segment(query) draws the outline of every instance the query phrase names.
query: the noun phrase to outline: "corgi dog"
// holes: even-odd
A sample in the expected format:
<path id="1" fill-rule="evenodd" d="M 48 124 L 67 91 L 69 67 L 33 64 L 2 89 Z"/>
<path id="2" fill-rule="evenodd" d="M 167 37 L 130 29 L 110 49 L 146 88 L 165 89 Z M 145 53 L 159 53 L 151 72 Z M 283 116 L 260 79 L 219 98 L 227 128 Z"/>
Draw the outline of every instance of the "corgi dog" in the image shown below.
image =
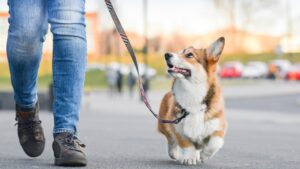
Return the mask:
<path id="1" fill-rule="evenodd" d="M 171 91 L 165 94 L 160 105 L 159 115 L 160 119 L 173 120 L 183 116 L 183 110 L 189 114 L 177 124 L 167 123 L 162 123 L 158 122 L 158 130 L 166 137 L 168 145 L 168 153 L 171 158 L 185 165 L 195 165 L 198 163 L 204 162 L 213 156 L 224 144 L 224 138 L 227 128 L 227 122 L 224 113 L 224 102 L 216 72 L 217 66 L 219 60 L 225 44 L 225 39 L 220 37 L 207 48 L 201 49 L 196 49 L 192 47 L 183 50 L 177 53 L 166 53 L 165 58 L 168 68 L 168 72 L 174 79 Z"/>

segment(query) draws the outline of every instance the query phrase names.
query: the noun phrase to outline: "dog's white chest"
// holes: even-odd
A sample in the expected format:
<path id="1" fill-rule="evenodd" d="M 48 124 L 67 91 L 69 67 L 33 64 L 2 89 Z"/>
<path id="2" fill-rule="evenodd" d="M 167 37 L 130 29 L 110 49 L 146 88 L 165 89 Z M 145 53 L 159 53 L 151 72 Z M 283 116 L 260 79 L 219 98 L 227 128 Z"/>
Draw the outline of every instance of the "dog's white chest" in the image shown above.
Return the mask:
<path id="1" fill-rule="evenodd" d="M 178 124 L 176 126 L 176 131 L 195 142 L 202 142 L 202 140 L 215 131 L 219 129 L 219 119 L 215 119 L 207 121 L 204 121 L 205 112 L 207 107 L 202 102 L 206 95 L 207 89 L 205 86 L 199 86 L 195 87 L 192 85 L 181 83 L 175 83 L 174 86 L 173 91 L 175 95 L 175 99 L 179 104 L 181 106 L 189 112 L 190 114 L 185 118 Z"/>
<path id="2" fill-rule="evenodd" d="M 201 139 L 205 136 L 202 134 L 206 133 L 204 131 L 204 115 L 199 113 L 197 114 L 190 114 L 184 119 L 176 126 L 176 129 L 180 134 L 185 136 L 194 141 L 203 140 Z"/>
<path id="3" fill-rule="evenodd" d="M 178 132 L 188 138 L 195 142 L 200 143 L 208 136 L 212 134 L 214 132 L 220 130 L 220 120 L 216 118 L 208 121 L 204 121 L 204 113 L 199 113 L 197 114 L 190 114 L 178 124 L 177 124 L 176 128 L 177 132 Z"/>

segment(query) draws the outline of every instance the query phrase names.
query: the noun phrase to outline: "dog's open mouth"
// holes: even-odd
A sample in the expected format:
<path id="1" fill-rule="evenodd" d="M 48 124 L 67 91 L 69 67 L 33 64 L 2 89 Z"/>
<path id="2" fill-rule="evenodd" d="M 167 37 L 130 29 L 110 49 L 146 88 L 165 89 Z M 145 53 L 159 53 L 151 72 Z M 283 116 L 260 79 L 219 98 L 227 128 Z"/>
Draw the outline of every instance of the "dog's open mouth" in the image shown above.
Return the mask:
<path id="1" fill-rule="evenodd" d="M 168 72 L 171 73 L 179 73 L 187 77 L 190 76 L 191 76 L 191 70 L 183 68 L 180 68 L 175 66 L 170 63 L 167 63 L 168 68 Z"/>

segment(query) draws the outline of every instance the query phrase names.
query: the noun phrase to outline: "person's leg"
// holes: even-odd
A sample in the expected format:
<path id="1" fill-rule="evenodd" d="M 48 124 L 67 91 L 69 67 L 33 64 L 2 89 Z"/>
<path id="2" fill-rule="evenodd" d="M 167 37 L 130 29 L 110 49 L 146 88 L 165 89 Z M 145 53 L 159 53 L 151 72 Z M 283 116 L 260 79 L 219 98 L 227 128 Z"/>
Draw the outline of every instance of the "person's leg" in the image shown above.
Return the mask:
<path id="1" fill-rule="evenodd" d="M 51 25 L 51 31 L 53 34 L 53 41 L 54 45 L 53 50 L 53 58 L 54 102 L 53 108 L 54 114 L 54 134 L 58 133 L 67 132 L 74 134 L 78 131 L 76 127 L 78 122 L 85 75 L 86 59 L 87 54 L 85 24 L 85 0 L 48 0 L 48 7 L 49 22 Z"/>
<path id="2" fill-rule="evenodd" d="M 8 0 L 10 18 L 9 16 L 9 28 L 7 44 L 7 52 L 11 76 L 11 81 L 13 86 L 14 92 L 14 96 L 16 104 L 21 107 L 26 108 L 30 108 L 34 107 L 37 101 L 37 90 L 36 83 L 39 65 L 42 53 L 42 47 L 45 35 L 47 32 L 48 27 L 47 16 L 47 3 L 43 0 L 28 0 L 24 1 L 16 0 Z"/>
<path id="3" fill-rule="evenodd" d="M 37 97 L 36 82 L 39 65 L 42 53 L 42 44 L 44 40 L 44 37 L 47 32 L 48 27 L 47 16 L 47 3 L 43 0 L 28 0 L 24 1 L 16 0 L 8 0 L 10 18 L 9 16 L 9 28 L 7 44 L 7 51 L 12 83 L 14 91 L 14 96 L 16 104 L 16 119 L 18 122 L 18 136 L 21 145 L 26 154 L 32 157 L 38 156 L 43 152 L 45 145 L 45 139 L 39 116 L 39 109 L 37 101 Z"/>
<path id="4" fill-rule="evenodd" d="M 79 115 L 84 82 L 85 77 L 86 57 L 87 54 L 85 24 L 85 11 L 84 13 L 85 4 L 85 0 L 48 0 L 48 8 L 49 22 L 51 25 L 51 31 L 53 34 L 53 41 L 54 45 L 53 50 L 53 80 L 54 102 L 53 106 L 54 118 L 55 123 L 53 132 L 54 136 L 53 148 L 55 159 L 55 164 L 65 166 L 83 166 L 87 163 L 85 155 L 82 149 L 84 145 L 80 143 L 76 136 L 77 128 L 77 124 L 79 120 Z"/>

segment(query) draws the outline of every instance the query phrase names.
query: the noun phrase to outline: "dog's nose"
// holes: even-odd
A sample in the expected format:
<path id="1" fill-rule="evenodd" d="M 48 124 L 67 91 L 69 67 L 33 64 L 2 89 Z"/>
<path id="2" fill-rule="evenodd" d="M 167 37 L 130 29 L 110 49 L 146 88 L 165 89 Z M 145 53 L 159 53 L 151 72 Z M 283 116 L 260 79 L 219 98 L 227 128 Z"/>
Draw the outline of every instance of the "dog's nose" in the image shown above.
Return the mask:
<path id="1" fill-rule="evenodd" d="M 165 59 L 168 60 L 172 57 L 172 54 L 168 53 L 165 54 Z"/>

